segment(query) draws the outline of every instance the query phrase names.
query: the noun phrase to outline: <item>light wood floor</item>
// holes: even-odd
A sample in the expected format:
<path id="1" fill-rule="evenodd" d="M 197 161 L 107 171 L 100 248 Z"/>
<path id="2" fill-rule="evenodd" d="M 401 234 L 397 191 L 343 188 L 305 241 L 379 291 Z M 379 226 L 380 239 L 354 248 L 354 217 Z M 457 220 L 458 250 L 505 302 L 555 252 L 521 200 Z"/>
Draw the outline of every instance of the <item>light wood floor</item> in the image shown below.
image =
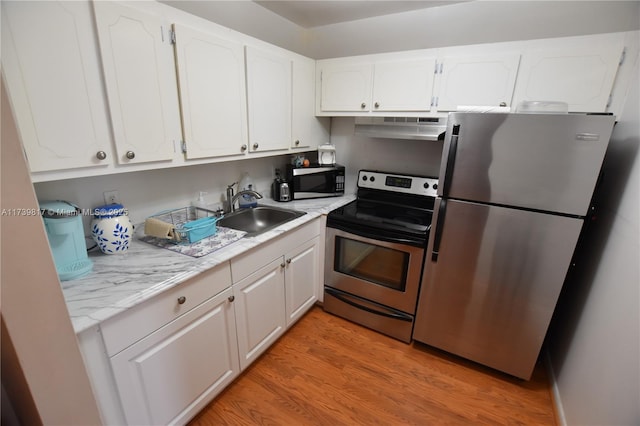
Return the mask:
<path id="1" fill-rule="evenodd" d="M 477 424 L 498 425 L 556 425 L 547 376 L 542 364 L 537 366 L 531 381 L 523 381 L 447 354 L 419 343 L 408 345 L 326 313 L 317 305 L 193 420 L 190 425 L 459 425 Z"/>

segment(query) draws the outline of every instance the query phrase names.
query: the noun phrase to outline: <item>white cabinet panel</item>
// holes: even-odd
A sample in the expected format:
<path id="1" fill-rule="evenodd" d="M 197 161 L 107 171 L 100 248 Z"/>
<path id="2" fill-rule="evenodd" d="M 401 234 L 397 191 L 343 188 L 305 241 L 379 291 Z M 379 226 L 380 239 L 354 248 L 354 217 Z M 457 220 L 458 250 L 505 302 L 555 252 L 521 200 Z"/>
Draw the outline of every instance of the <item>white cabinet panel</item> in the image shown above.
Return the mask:
<path id="1" fill-rule="evenodd" d="M 293 61 L 292 80 L 293 93 L 292 94 L 292 138 L 291 149 L 315 149 L 318 145 L 329 141 L 329 130 L 328 119 L 315 117 L 315 60 L 295 58 Z"/>
<path id="2" fill-rule="evenodd" d="M 319 236 L 298 247 L 289 253 L 285 254 L 286 269 L 285 280 L 285 289 L 287 324 L 289 326 L 299 319 L 317 300 L 317 293 L 320 267 L 319 266 Z"/>
<path id="3" fill-rule="evenodd" d="M 606 42 L 559 48 L 540 49 L 526 53 L 523 57 L 515 94 L 516 102 L 527 101 L 559 101 L 568 103 L 570 112 L 605 112 L 623 50 L 623 41 L 621 36 L 619 39 Z"/>
<path id="4" fill-rule="evenodd" d="M 235 155 L 243 155 L 248 143 L 247 132 L 247 121 L 244 54 L 243 45 L 180 25 L 174 24 L 176 36 L 176 55 L 184 139 L 187 149 L 186 155 L 188 159 Z"/>
<path id="5" fill-rule="evenodd" d="M 426 58 L 413 60 L 376 63 L 374 67 L 373 92 L 371 111 L 429 111 L 431 107 L 431 100 L 433 91 L 434 71 L 436 62 L 435 58 Z"/>
<path id="6" fill-rule="evenodd" d="M 322 66 L 320 71 L 321 85 L 321 111 L 357 111 L 366 112 L 370 107 L 372 76 L 372 64 L 326 64 Z"/>
<path id="7" fill-rule="evenodd" d="M 134 163 L 167 160 L 172 160 L 174 156 L 174 145 L 179 139 L 179 119 L 173 50 L 169 38 L 169 24 L 160 18 L 114 2 L 99 1 L 94 4 L 105 78 L 119 163 Z"/>
<path id="8" fill-rule="evenodd" d="M 29 162 L 31 172 L 59 170 L 108 165 L 112 161 L 111 143 L 99 59 L 94 44 L 96 36 L 89 2 L 11 2 L 2 2 L 2 66 L 16 122 Z"/>
<path id="9" fill-rule="evenodd" d="M 291 95 L 292 91 L 291 76 L 291 60 L 287 58 L 246 46 L 247 74 L 248 119 L 249 125 L 249 148 L 250 152 L 278 150 L 288 150 L 291 139 Z"/>
<path id="10" fill-rule="evenodd" d="M 286 323 L 285 316 L 284 271 L 284 260 L 280 257 L 241 281 L 233 285 L 235 299 L 238 346 L 241 370 L 243 370 L 270 346 L 284 331 Z"/>
<path id="11" fill-rule="evenodd" d="M 445 57 L 442 62 L 438 64 L 439 70 L 437 89 L 437 111 L 455 111 L 458 106 L 499 106 L 510 107 L 520 60 L 520 54 L 510 54 L 492 55 L 488 54 L 479 56 L 467 57 Z"/>
<path id="12" fill-rule="evenodd" d="M 176 320 L 111 358 L 111 362 L 125 416 L 128 424 L 163 424 L 184 423 L 198 411 L 238 375 L 239 369 L 233 305 L 228 298 L 233 294 L 230 288 Z"/>

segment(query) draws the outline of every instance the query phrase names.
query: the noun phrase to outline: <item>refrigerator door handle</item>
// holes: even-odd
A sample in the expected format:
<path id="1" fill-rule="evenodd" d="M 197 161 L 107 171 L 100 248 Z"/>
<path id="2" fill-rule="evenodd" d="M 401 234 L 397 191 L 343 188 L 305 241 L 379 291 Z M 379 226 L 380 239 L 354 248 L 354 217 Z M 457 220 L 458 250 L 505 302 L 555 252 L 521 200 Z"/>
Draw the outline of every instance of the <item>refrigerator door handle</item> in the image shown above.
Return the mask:
<path id="1" fill-rule="evenodd" d="M 434 232 L 434 239 L 431 258 L 432 262 L 437 262 L 439 251 L 439 247 L 442 239 L 442 235 L 444 226 L 444 222 L 446 213 L 446 199 L 442 198 L 444 199 L 440 199 L 440 203 L 438 211 L 437 219 Z"/>
<path id="2" fill-rule="evenodd" d="M 442 196 L 446 198 L 449 194 L 455 161 L 456 154 L 460 127 L 460 125 L 454 125 L 452 129 L 452 134 L 450 139 L 446 165 L 445 169 Z"/>

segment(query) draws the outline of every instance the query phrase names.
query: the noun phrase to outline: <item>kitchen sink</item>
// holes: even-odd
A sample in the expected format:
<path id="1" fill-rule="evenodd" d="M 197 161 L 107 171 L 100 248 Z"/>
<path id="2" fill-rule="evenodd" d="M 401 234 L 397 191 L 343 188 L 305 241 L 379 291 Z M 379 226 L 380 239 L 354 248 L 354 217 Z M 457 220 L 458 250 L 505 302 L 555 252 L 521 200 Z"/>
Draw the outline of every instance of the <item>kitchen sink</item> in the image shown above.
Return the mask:
<path id="1" fill-rule="evenodd" d="M 228 214 L 216 223 L 220 226 L 247 232 L 246 236 L 254 236 L 272 229 L 284 223 L 289 222 L 307 213 L 297 211 L 268 206 L 257 206 L 259 207 L 239 210 Z"/>

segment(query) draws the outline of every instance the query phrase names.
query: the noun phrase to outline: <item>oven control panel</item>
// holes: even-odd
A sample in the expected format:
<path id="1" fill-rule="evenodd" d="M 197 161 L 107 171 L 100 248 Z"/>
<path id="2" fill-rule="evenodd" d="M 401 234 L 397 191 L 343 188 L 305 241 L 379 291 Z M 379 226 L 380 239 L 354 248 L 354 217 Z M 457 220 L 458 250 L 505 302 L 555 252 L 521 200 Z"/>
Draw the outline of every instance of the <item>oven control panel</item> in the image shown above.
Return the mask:
<path id="1" fill-rule="evenodd" d="M 374 189 L 426 196 L 437 197 L 438 178 L 423 177 L 374 171 L 364 170 L 360 170 L 358 176 L 358 188 Z"/>

